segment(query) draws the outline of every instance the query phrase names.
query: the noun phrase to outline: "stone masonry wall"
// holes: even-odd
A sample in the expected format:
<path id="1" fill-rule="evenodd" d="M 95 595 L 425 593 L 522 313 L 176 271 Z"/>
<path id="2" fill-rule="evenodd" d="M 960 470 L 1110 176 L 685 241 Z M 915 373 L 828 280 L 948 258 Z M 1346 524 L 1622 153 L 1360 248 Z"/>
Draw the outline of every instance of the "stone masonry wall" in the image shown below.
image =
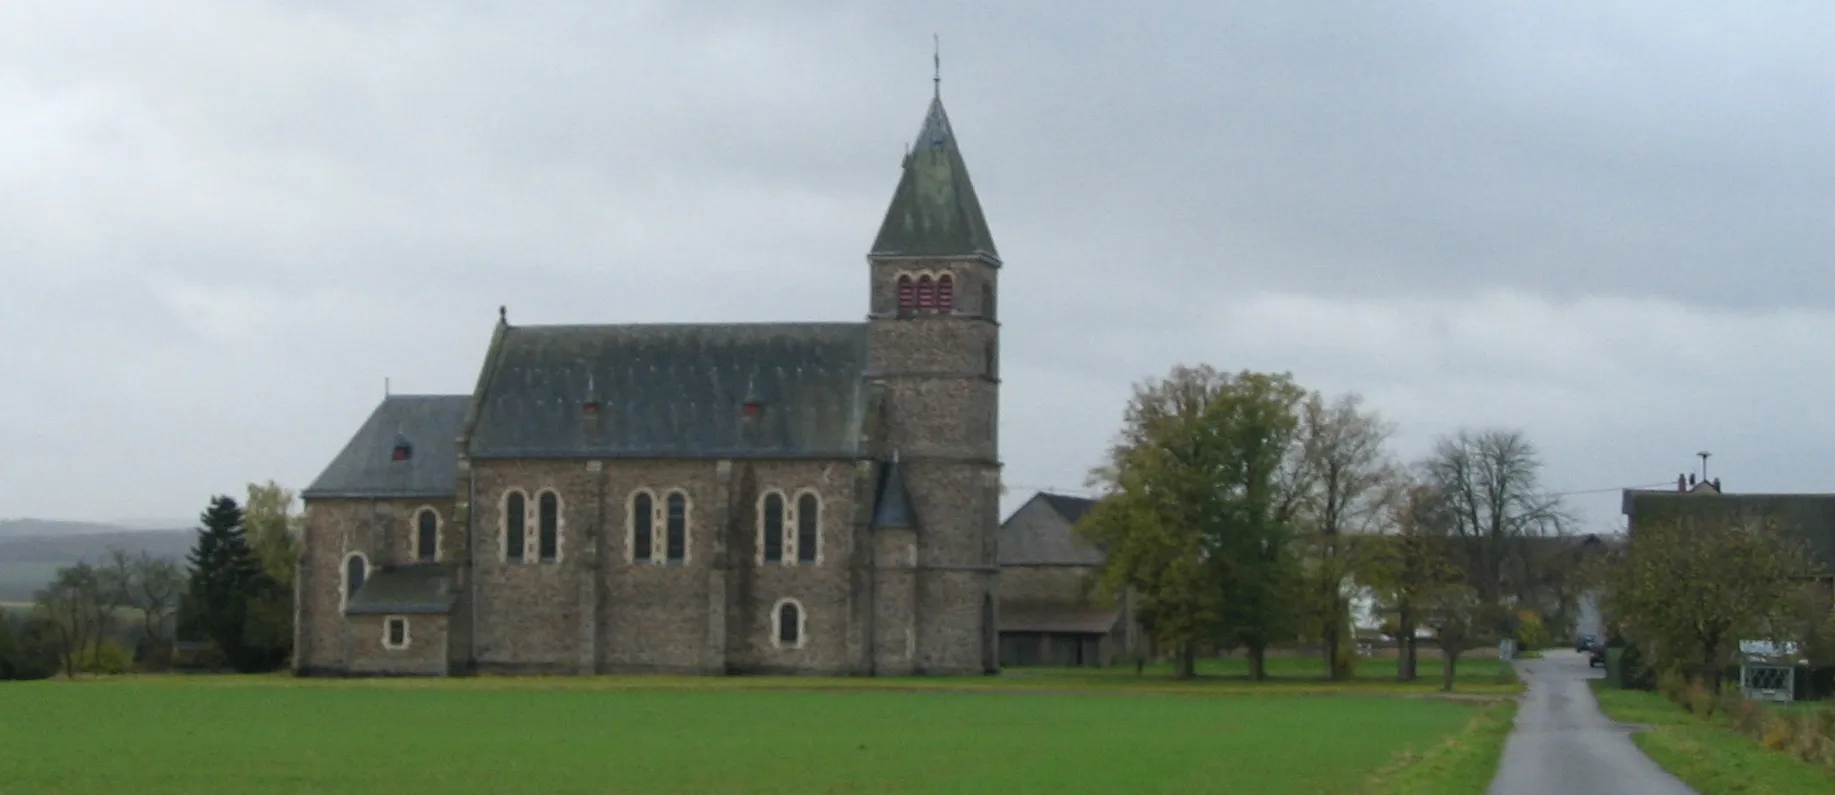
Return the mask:
<path id="1" fill-rule="evenodd" d="M 295 654 L 295 669 L 342 671 L 348 664 L 346 621 L 343 612 L 346 558 L 353 553 L 364 555 L 372 573 L 387 564 L 408 562 L 412 555 L 412 519 L 421 508 L 431 507 L 441 515 L 442 548 L 451 549 L 463 530 L 451 520 L 451 499 L 401 499 L 397 500 L 325 499 L 306 501 L 304 547 L 298 572 L 300 597 L 296 606 L 297 638 L 300 645 Z"/>
<path id="2" fill-rule="evenodd" d="M 349 616 L 347 627 L 350 656 L 348 667 L 350 673 L 359 674 L 445 676 L 448 672 L 449 648 L 447 634 L 448 617 L 441 615 L 409 615 L 400 617 L 407 621 L 408 648 L 391 650 L 383 644 L 386 616 L 376 615 Z"/>
<path id="3" fill-rule="evenodd" d="M 731 670 L 759 670 L 844 672 L 852 666 L 862 642 L 854 611 L 853 468 L 849 462 L 604 461 L 474 461 L 478 534 L 477 648 L 480 670 L 721 673 Z M 757 505 L 769 489 L 782 489 L 791 508 L 802 489 L 812 490 L 821 497 L 819 559 L 815 565 L 760 564 L 757 559 Z M 528 533 L 536 533 L 535 495 L 548 488 L 561 497 L 559 562 L 508 564 L 503 557 L 504 496 L 514 487 L 529 495 Z M 680 563 L 634 563 L 631 546 L 631 508 L 640 488 L 654 494 L 654 510 L 662 514 L 669 492 L 679 489 L 688 500 L 686 559 Z M 787 598 L 802 605 L 805 634 L 800 645 L 787 649 L 774 642 L 772 609 Z M 654 521 L 658 556 L 664 548 L 666 514 Z"/>

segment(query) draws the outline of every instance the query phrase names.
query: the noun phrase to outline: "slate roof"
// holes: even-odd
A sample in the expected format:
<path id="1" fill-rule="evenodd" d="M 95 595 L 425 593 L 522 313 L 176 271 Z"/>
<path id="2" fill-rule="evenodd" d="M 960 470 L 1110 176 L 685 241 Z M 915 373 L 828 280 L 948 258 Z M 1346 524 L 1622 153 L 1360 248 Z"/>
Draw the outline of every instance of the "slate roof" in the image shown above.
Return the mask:
<path id="1" fill-rule="evenodd" d="M 370 575 L 354 595 L 348 600 L 345 612 L 350 615 L 397 614 L 448 614 L 458 595 L 452 566 L 445 564 L 414 564 L 385 568 Z"/>
<path id="2" fill-rule="evenodd" d="M 859 323 L 789 323 L 781 324 L 667 324 L 504 327 L 481 380 L 469 450 L 473 457 L 854 458 L 863 454 L 861 435 L 870 397 L 863 377 L 867 364 L 867 326 Z M 757 417 L 747 417 L 746 404 L 757 403 Z"/>
<path id="3" fill-rule="evenodd" d="M 1102 551 L 1076 536 L 1072 528 L 1097 502 L 1091 499 L 1039 492 L 1004 522 L 999 529 L 997 558 L 998 565 L 1066 565 L 1089 566 L 1099 565 L 1106 559 Z M 1034 504 L 1042 504 L 1047 510 L 1042 515 L 1034 508 Z"/>
<path id="4" fill-rule="evenodd" d="M 871 251 L 872 255 L 912 256 L 955 256 L 984 255 L 998 260 L 998 254 L 940 97 L 933 99 L 919 133 L 903 163 L 903 173 Z"/>
<path id="5" fill-rule="evenodd" d="M 456 445 L 471 398 L 466 395 L 393 395 L 385 398 L 321 474 L 301 493 L 304 498 L 401 498 L 453 496 L 456 488 Z M 398 439 L 407 441 L 412 449 L 408 461 L 392 461 L 392 454 Z"/>
<path id="6" fill-rule="evenodd" d="M 1689 493 L 1647 490 L 1626 490 L 1622 502 L 1622 510 L 1631 520 L 1633 532 L 1638 522 L 1657 520 L 1664 516 L 1682 513 L 1704 518 L 1724 516 L 1736 519 L 1772 518 L 1783 529 L 1793 532 L 1807 544 L 1810 554 L 1831 572 L 1835 572 L 1835 494 L 1807 494 L 1763 493 L 1729 494 L 1701 491 Z"/>
<path id="7" fill-rule="evenodd" d="M 1097 609 L 1040 605 L 1012 606 L 1003 605 L 998 616 L 998 627 L 1000 632 L 1039 632 L 1073 634 L 1105 634 L 1114 629 L 1121 611 L 1117 609 Z"/>

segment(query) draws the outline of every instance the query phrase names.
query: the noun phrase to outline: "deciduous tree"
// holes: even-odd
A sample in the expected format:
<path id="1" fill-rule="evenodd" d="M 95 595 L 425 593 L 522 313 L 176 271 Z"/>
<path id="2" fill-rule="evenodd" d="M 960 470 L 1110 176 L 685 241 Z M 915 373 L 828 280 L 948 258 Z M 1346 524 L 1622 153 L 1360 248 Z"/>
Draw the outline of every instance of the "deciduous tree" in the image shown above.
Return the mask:
<path id="1" fill-rule="evenodd" d="M 1458 561 L 1469 582 L 1486 604 L 1499 604 L 1504 593 L 1507 576 L 1513 563 L 1521 563 L 1523 545 L 1517 542 L 1528 536 L 1553 536 L 1572 523 L 1559 497 L 1544 493 L 1540 484 L 1541 459 L 1537 450 L 1521 431 L 1492 429 L 1477 431 L 1464 430 L 1440 439 L 1421 466 L 1427 481 L 1447 504 L 1452 528 L 1459 541 Z"/>
<path id="2" fill-rule="evenodd" d="M 1460 573 L 1449 554 L 1449 518 L 1446 504 L 1431 486 L 1417 482 L 1404 485 L 1390 511 L 1390 521 L 1383 534 L 1366 538 L 1358 572 L 1376 596 L 1378 609 L 1390 616 L 1398 646 L 1397 680 L 1410 682 L 1417 677 L 1418 631 L 1423 625 L 1438 592 L 1458 582 Z"/>
<path id="3" fill-rule="evenodd" d="M 1774 521 L 1744 517 L 1705 509 L 1654 518 L 1636 526 L 1624 556 L 1609 580 L 1608 598 L 1610 607 L 1653 668 L 1700 679 L 1717 688 L 1721 668 L 1731 663 L 1740 640 L 1801 641 L 1803 626 L 1795 620 L 1808 579 L 1818 573 L 1802 540 L 1780 529 Z"/>
<path id="4" fill-rule="evenodd" d="M 1300 410 L 1301 477 L 1294 484 L 1305 496 L 1300 524 L 1307 588 L 1302 605 L 1320 639 L 1331 678 L 1340 679 L 1350 676 L 1341 647 L 1350 628 L 1350 593 L 1360 541 L 1382 528 L 1397 494 L 1399 471 L 1385 447 L 1394 427 L 1363 407 L 1360 395 L 1347 394 L 1329 403 L 1316 393 L 1308 397 Z"/>

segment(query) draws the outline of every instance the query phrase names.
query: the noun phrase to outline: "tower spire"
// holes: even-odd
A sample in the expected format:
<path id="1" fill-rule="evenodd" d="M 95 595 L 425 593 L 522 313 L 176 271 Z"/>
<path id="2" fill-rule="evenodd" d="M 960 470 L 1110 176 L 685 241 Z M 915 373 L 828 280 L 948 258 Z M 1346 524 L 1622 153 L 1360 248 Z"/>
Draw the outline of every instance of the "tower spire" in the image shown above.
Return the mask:
<path id="1" fill-rule="evenodd" d="M 940 99 L 940 35 L 933 33 L 933 97 Z"/>

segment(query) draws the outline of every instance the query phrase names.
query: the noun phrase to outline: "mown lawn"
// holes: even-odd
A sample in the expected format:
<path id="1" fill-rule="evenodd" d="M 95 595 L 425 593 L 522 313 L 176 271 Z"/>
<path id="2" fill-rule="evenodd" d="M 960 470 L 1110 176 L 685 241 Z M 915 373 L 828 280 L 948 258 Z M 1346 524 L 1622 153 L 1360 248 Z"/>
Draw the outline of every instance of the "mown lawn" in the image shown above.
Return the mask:
<path id="1" fill-rule="evenodd" d="M 1493 704 L 1387 695 L 1383 688 L 1318 696 L 1282 684 L 1249 689 L 1229 679 L 1139 691 L 1105 672 L 954 680 L 594 677 L 577 679 L 297 680 L 286 677 L 155 677 L 0 685 L 0 788 L 10 795 L 33 793 L 463 793 L 1053 793 L 1356 793 L 1379 771 L 1444 746 Z"/>
<path id="2" fill-rule="evenodd" d="M 1774 795 L 1827 795 L 1835 790 L 1835 774 L 1786 754 L 1765 748 L 1719 719 L 1702 720 L 1657 693 L 1619 689 L 1603 681 L 1593 681 L 1592 686 L 1603 712 L 1614 720 L 1642 726 L 1632 739 L 1651 759 L 1703 795 L 1731 795 L 1735 793 Z"/>

